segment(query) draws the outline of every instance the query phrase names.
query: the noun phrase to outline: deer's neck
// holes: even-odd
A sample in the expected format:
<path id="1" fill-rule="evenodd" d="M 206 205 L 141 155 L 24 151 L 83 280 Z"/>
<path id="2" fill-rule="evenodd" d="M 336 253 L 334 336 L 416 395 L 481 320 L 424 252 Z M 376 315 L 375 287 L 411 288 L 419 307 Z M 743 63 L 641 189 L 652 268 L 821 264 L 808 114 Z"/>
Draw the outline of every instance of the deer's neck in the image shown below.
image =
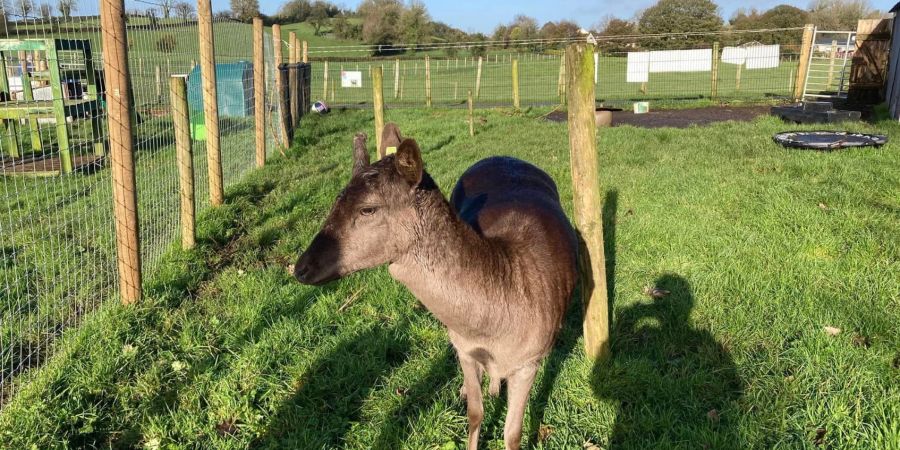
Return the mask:
<path id="1" fill-rule="evenodd" d="M 476 332 L 481 329 L 480 322 L 492 315 L 491 308 L 497 304 L 490 301 L 501 295 L 499 290 L 510 285 L 509 259 L 502 245 L 480 235 L 457 216 L 438 188 L 421 193 L 420 201 L 417 209 L 418 222 L 414 231 L 414 244 L 408 253 L 390 265 L 390 274 L 406 286 L 430 311 L 450 329 L 461 333 Z"/>

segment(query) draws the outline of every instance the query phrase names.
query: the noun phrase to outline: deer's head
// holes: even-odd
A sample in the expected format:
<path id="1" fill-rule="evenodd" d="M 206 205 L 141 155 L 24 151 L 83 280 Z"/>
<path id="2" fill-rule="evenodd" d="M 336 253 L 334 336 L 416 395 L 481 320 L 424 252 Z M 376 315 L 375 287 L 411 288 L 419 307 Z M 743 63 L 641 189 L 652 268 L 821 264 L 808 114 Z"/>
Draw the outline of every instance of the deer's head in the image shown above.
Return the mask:
<path id="1" fill-rule="evenodd" d="M 416 189 L 422 181 L 424 172 L 420 149 L 413 139 L 405 139 L 399 144 L 396 154 L 388 156 L 370 165 L 365 134 L 360 133 L 355 136 L 352 177 L 347 185 L 338 196 L 322 228 L 295 264 L 294 275 L 303 284 L 320 285 L 358 271 L 391 262 L 405 253 L 412 246 L 417 218 L 415 205 Z"/>

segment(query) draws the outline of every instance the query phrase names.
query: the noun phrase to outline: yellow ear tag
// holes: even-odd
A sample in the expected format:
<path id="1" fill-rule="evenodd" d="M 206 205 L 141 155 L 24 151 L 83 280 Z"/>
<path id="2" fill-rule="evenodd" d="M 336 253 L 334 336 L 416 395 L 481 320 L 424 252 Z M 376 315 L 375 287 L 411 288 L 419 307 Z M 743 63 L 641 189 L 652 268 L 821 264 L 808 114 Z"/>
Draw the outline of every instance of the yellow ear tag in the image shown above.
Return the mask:
<path id="1" fill-rule="evenodd" d="M 397 151 L 397 147 L 391 146 L 387 147 L 386 146 L 385 153 L 387 155 L 395 154 Z"/>

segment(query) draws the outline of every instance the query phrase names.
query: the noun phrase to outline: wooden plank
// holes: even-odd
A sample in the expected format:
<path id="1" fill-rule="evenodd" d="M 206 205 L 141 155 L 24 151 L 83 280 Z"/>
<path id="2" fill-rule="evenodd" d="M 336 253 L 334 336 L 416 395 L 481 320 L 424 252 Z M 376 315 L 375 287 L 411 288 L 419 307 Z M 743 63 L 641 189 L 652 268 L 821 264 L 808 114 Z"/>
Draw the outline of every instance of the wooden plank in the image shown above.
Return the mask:
<path id="1" fill-rule="evenodd" d="M 794 101 L 802 100 L 805 88 L 807 75 L 809 70 L 809 62 L 812 49 L 814 33 L 814 25 L 808 23 L 804 28 L 802 38 L 800 55 L 794 93 Z"/>

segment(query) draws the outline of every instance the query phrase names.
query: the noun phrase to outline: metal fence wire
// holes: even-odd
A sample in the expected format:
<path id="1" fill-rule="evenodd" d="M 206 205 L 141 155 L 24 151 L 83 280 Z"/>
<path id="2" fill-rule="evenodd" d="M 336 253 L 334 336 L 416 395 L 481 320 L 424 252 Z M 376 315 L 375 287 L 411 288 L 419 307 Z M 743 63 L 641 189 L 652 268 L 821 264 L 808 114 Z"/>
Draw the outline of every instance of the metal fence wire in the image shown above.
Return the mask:
<path id="1" fill-rule="evenodd" d="M 74 326 L 116 294 L 118 280 L 108 151 L 99 17 L 41 18 L 19 13 L 13 8 L 4 10 L 7 21 L 0 40 L 0 121 L 0 181 L 4 193 L 0 213 L 0 402 L 13 393 L 18 375 L 43 363 L 53 352 L 55 339 L 68 327 Z M 197 207 L 198 211 L 209 205 L 204 119 L 200 89 L 198 23 L 194 17 L 168 18 L 136 13 L 127 15 L 128 56 L 133 90 L 135 159 L 141 250 L 144 269 L 151 270 L 179 233 L 179 186 L 169 92 L 169 76 L 187 73 Z M 216 17 L 213 24 L 218 81 L 219 122 L 224 183 L 226 188 L 255 166 L 252 25 Z M 273 41 L 270 33 L 264 40 L 267 84 L 272 87 L 274 76 Z M 163 7 L 144 0 L 125 2 L 129 12 Z M 278 120 L 277 98 L 266 95 L 267 120 Z M 280 136 L 267 131 L 267 150 L 271 152 Z M 77 9 L 94 10 L 97 4 L 83 1 Z"/>
<path id="2" fill-rule="evenodd" d="M 394 55 L 369 56 L 380 49 L 373 46 L 311 47 L 309 51 L 312 68 L 312 98 L 340 107 L 360 107 L 371 104 L 371 68 L 380 66 L 383 72 L 385 105 L 391 107 L 423 107 L 428 104 L 446 107 L 465 107 L 468 91 L 472 90 L 475 103 L 478 107 L 511 106 L 514 101 L 514 64 L 521 106 L 551 106 L 565 101 L 565 81 L 563 49 L 566 44 L 589 39 L 596 41 L 596 100 L 609 106 L 622 106 L 642 100 L 669 106 L 702 100 L 726 102 L 735 101 L 752 102 L 791 99 L 794 93 L 802 39 L 802 27 L 771 30 L 751 30 L 654 36 L 582 37 L 564 40 L 541 40 L 510 42 L 481 42 L 426 45 L 392 48 Z"/>

